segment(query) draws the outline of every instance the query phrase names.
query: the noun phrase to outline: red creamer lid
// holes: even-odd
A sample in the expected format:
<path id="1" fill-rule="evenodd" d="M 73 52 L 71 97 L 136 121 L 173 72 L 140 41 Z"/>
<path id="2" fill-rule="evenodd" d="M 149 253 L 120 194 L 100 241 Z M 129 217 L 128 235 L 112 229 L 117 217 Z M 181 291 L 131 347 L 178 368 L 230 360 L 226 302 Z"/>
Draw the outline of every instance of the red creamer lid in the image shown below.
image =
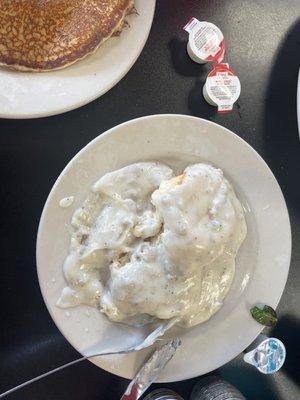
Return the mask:
<path id="1" fill-rule="evenodd" d="M 200 63 L 211 62 L 216 62 L 220 63 L 223 59 L 225 54 L 225 45 L 223 33 L 221 31 L 217 26 L 209 22 L 204 21 L 200 21 L 193 17 L 188 22 L 183 29 L 189 33 L 189 39 L 187 49 L 188 53 L 192 59 L 196 62 Z"/>
<path id="2" fill-rule="evenodd" d="M 209 73 L 207 77 L 206 82 L 203 88 L 203 93 L 204 97 L 208 103 L 214 105 L 218 107 L 218 112 L 225 113 L 231 111 L 234 103 L 238 100 L 241 92 L 241 86 L 239 78 L 229 66 L 227 63 L 219 63 L 215 64 L 213 70 Z"/>

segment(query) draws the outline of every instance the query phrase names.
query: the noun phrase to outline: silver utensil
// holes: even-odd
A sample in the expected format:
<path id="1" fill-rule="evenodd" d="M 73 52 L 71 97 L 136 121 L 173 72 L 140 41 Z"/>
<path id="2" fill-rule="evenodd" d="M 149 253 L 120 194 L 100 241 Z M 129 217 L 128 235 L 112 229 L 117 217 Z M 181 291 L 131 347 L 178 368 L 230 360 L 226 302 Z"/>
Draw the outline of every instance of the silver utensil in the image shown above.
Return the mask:
<path id="1" fill-rule="evenodd" d="M 26 386 L 50 375 L 61 370 L 85 360 L 95 357 L 100 356 L 104 356 L 116 354 L 124 354 L 133 352 L 141 350 L 152 345 L 157 339 L 165 334 L 165 332 L 175 325 L 179 318 L 174 318 L 172 319 L 161 323 L 149 334 L 139 339 L 133 344 L 128 345 L 120 349 L 108 350 L 103 349 L 103 343 L 99 343 L 91 348 L 85 351 L 85 355 L 75 360 L 58 367 L 36 377 L 6 391 L 0 394 L 0 399 L 1 399 L 22 388 Z M 139 331 L 132 327 L 128 329 L 131 334 L 137 333 Z M 126 330 L 123 331 L 126 333 Z"/>
<path id="2" fill-rule="evenodd" d="M 158 377 L 166 365 L 173 357 L 177 349 L 181 344 L 181 340 L 177 338 L 170 341 L 155 351 L 150 358 L 142 367 L 134 378 L 129 385 L 121 400 L 138 400 L 142 395 L 149 387 Z"/>

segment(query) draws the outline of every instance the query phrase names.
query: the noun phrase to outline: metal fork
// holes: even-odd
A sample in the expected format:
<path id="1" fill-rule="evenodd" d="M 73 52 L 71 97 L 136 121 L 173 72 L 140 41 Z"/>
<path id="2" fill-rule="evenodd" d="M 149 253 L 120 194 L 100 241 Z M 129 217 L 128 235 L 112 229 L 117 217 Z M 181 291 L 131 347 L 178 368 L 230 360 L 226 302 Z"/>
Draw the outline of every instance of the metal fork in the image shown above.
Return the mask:
<path id="1" fill-rule="evenodd" d="M 137 343 L 126 348 L 111 351 L 107 351 L 103 350 L 103 345 L 104 344 L 100 343 L 87 350 L 85 355 L 75 360 L 58 367 L 47 372 L 23 383 L 12 388 L 6 391 L 0 395 L 0 399 L 1 399 L 22 388 L 26 386 L 50 375 L 61 370 L 85 360 L 95 357 L 100 356 L 104 356 L 116 354 L 125 354 L 141 350 L 150 346 L 160 337 L 164 335 L 166 331 L 172 327 L 178 322 L 178 318 L 174 318 L 172 319 L 161 323 L 149 334 L 141 339 Z M 98 349 L 102 347 L 102 350 Z"/>

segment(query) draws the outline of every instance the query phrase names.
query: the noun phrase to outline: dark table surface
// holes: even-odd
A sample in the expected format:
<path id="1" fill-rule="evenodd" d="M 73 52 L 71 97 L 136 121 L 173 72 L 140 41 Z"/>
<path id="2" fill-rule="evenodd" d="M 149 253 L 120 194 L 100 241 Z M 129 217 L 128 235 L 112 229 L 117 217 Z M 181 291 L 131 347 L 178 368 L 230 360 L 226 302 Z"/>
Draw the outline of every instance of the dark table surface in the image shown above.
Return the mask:
<path id="1" fill-rule="evenodd" d="M 249 143 L 268 163 L 279 182 L 289 209 L 293 239 L 292 259 L 288 282 L 278 309 L 280 320 L 273 333 L 287 345 L 287 357 L 285 367 L 274 376 L 264 376 L 243 364 L 240 356 L 214 373 L 226 378 L 240 389 L 248 399 L 300 399 L 299 345 L 300 325 L 300 189 L 300 153 L 296 115 L 296 92 L 300 55 L 300 0 L 193 0 L 158 0 L 153 26 L 147 43 L 139 59 L 124 79 L 103 97 L 80 109 L 58 116 L 35 120 L 0 120 L 0 132 L 1 272 L 0 336 L 1 340 L 0 369 L 0 392 L 62 363 L 73 359 L 78 355 L 59 332 L 47 311 L 41 296 L 36 273 L 35 246 L 38 223 L 45 200 L 55 180 L 68 161 L 89 141 L 106 130 L 129 119 L 155 113 L 182 113 L 210 119 L 232 130 Z M 227 45 L 227 60 L 239 76 L 242 84 L 242 94 L 233 113 L 223 116 L 217 115 L 214 107 L 207 105 L 201 95 L 204 79 L 210 67 L 194 64 L 186 54 L 186 35 L 181 28 L 191 15 L 217 24 L 223 31 Z M 89 362 L 84 362 L 37 383 L 9 397 L 13 399 L 49 400 L 60 399 L 85 400 L 117 400 L 129 382 L 101 370 Z M 163 386 L 174 388 L 187 400 L 196 379 Z"/>

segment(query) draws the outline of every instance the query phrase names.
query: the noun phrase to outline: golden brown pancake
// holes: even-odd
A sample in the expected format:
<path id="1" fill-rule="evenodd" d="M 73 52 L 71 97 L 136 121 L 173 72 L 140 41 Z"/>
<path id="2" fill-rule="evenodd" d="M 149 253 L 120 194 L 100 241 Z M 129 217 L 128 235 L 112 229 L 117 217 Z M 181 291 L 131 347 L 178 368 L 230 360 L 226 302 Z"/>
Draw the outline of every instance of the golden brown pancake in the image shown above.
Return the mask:
<path id="1" fill-rule="evenodd" d="M 134 0 L 0 0 L 0 65 L 23 71 L 48 71 L 66 67 L 94 52 L 105 40 L 122 29 L 126 16 L 133 8 Z"/>

